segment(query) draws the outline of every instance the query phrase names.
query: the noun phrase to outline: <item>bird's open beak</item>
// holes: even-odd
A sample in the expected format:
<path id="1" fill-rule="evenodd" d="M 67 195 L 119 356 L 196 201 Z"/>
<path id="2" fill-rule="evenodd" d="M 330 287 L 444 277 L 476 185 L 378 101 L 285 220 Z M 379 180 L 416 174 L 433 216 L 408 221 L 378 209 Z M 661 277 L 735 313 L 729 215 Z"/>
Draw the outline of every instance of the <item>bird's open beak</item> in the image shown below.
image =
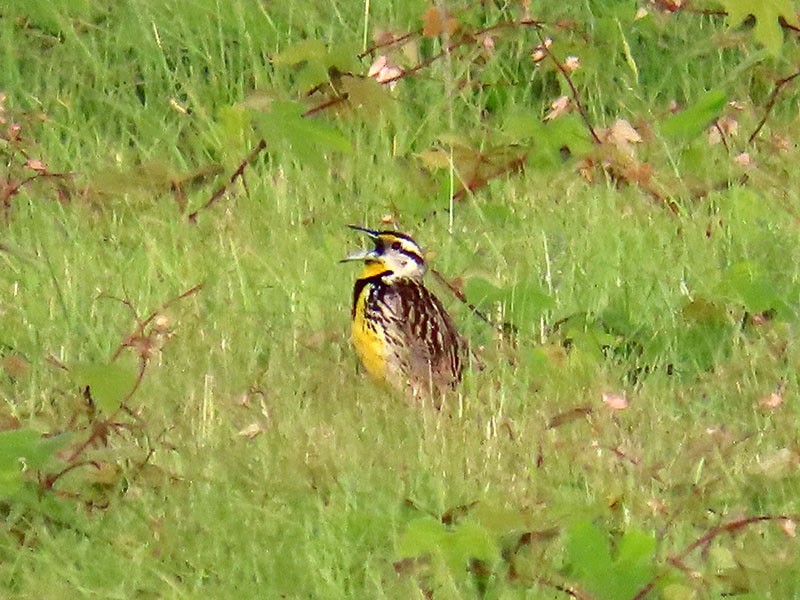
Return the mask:
<path id="1" fill-rule="evenodd" d="M 359 231 L 367 235 L 373 239 L 379 237 L 379 232 L 374 230 L 355 225 L 348 225 L 348 227 L 354 230 Z"/>
<path id="2" fill-rule="evenodd" d="M 378 255 L 374 249 L 368 250 L 362 249 L 351 253 L 338 262 L 362 261 L 377 258 Z M 359 231 L 374 239 L 378 237 L 379 233 L 376 231 L 355 225 L 347 225 L 352 229 Z"/>

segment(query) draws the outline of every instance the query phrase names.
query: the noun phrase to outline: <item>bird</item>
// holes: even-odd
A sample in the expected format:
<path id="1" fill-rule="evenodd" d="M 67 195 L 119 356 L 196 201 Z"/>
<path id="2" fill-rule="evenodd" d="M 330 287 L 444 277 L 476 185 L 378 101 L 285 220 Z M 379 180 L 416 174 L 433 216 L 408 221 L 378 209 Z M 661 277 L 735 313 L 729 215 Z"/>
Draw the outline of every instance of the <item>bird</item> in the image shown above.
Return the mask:
<path id="1" fill-rule="evenodd" d="M 468 354 L 468 347 L 452 319 L 438 298 L 426 288 L 423 281 L 427 268 L 423 250 L 412 237 L 399 231 L 378 231 L 355 225 L 348 225 L 352 229 L 368 235 L 375 248 L 353 252 L 340 262 L 363 261 L 364 266 L 354 285 L 351 314 L 351 341 L 364 369 L 375 379 L 398 389 L 407 390 L 416 398 L 429 397 L 448 392 L 460 382 Z"/>

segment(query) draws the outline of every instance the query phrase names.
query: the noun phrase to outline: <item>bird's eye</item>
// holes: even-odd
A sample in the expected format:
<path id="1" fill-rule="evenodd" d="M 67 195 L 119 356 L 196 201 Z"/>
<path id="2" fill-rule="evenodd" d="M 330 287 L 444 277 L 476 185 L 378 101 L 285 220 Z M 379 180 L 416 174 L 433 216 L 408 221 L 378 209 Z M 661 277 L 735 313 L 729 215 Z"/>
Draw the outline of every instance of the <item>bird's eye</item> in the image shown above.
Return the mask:
<path id="1" fill-rule="evenodd" d="M 393 250 L 398 251 L 401 249 L 401 243 L 397 241 L 394 241 L 391 246 Z"/>

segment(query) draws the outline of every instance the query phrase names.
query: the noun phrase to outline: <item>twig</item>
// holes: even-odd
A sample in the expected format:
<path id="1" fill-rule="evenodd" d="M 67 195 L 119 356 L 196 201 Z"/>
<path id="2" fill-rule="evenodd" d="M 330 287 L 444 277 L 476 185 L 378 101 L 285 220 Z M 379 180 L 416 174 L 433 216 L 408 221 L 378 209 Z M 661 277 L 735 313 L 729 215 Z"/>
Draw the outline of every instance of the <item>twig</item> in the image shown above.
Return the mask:
<path id="1" fill-rule="evenodd" d="M 484 313 L 468 300 L 461 290 L 454 286 L 435 269 L 431 269 L 431 272 L 437 280 L 441 283 L 460 301 L 465 304 L 474 315 L 502 334 L 512 334 L 517 332 L 517 327 L 513 324 L 509 322 L 503 322 L 499 325 L 495 323 Z"/>
<path id="2" fill-rule="evenodd" d="M 753 142 L 756 137 L 765 124 L 769 115 L 775 104 L 778 96 L 783 87 L 799 76 L 800 76 L 800 70 L 791 75 L 783 78 L 776 81 L 775 86 L 768 100 L 764 114 L 753 132 L 748 139 L 748 144 Z"/>
<path id="3" fill-rule="evenodd" d="M 305 117 L 309 117 L 319 112 L 321 112 L 336 105 L 346 102 L 349 96 L 346 94 L 341 94 L 312 107 L 304 112 L 302 116 Z"/>
<path id="4" fill-rule="evenodd" d="M 544 23 L 527 18 L 524 18 L 519 20 L 513 20 L 505 21 L 465 34 L 462 38 L 462 43 L 465 41 L 474 41 L 475 37 L 495 30 L 517 26 L 521 25 L 525 26 L 534 25 L 539 27 Z M 358 55 L 359 60 L 371 54 L 378 50 L 402 43 L 415 36 L 422 36 L 424 27 L 419 29 L 406 33 L 398 37 L 390 39 L 384 42 L 380 42 L 365 50 Z M 471 7 L 467 7 L 452 14 L 457 16 L 467 11 Z"/>
<path id="5" fill-rule="evenodd" d="M 553 62 L 566 81 L 571 91 L 572 99 L 580 115 L 596 144 L 600 145 L 602 142 L 592 126 L 585 108 L 582 103 L 578 91 L 565 67 L 557 58 L 550 48 L 546 45 L 540 29 L 537 32 L 541 42 L 541 49 Z"/>
<path id="6" fill-rule="evenodd" d="M 413 36 L 422 34 L 423 29 L 421 28 L 409 32 L 400 36 L 374 45 L 358 54 L 357 57 L 360 59 L 372 54 L 377 50 L 405 42 Z"/>
<path id="7" fill-rule="evenodd" d="M 197 217 L 199 212 L 210 207 L 218 201 L 227 191 L 229 186 L 235 183 L 238 178 L 242 177 L 247 166 L 252 163 L 255 159 L 266 147 L 266 141 L 262 138 L 248 156 L 242 162 L 230 177 L 228 182 L 215 191 L 207 202 L 195 211 L 188 215 L 188 220 L 192 223 L 196 223 Z"/>
<path id="8" fill-rule="evenodd" d="M 43 490 L 48 490 L 52 489 L 56 482 L 62 477 L 73 470 L 85 466 L 92 466 L 98 470 L 102 467 L 98 461 L 87 460 L 87 461 L 74 462 L 58 472 L 47 476 L 40 480 L 40 488 Z"/>
<path id="9" fill-rule="evenodd" d="M 136 340 L 144 336 L 144 330 L 155 318 L 173 304 L 186 298 L 202 290 L 203 284 L 197 284 L 188 290 L 168 300 L 157 309 L 150 314 L 146 319 L 138 322 L 134 331 L 120 344 L 112 357 L 112 361 L 116 360 L 125 348 L 133 345 Z M 109 296 L 103 296 L 119 300 L 136 313 L 129 301 L 122 300 Z"/>
<path id="10" fill-rule="evenodd" d="M 718 536 L 725 533 L 732 533 L 752 524 L 761 522 L 789 520 L 794 521 L 800 520 L 800 515 L 758 515 L 729 522 L 713 528 L 705 534 L 690 544 L 678 554 L 668 558 L 668 562 L 677 568 L 681 569 L 685 569 L 683 562 L 689 554 L 701 547 L 707 546 Z M 658 575 L 637 592 L 632 600 L 642 600 L 655 586 L 658 581 L 664 575 Z"/>
<path id="11" fill-rule="evenodd" d="M 384 85 L 392 83 L 404 78 L 426 67 L 452 53 L 452 51 L 462 46 L 470 43 L 474 43 L 477 37 L 484 34 L 498 29 L 515 26 L 533 26 L 539 29 L 542 23 L 538 21 L 525 19 L 518 21 L 505 21 L 464 35 L 457 41 L 450 44 L 440 52 L 422 61 L 394 77 L 385 80 L 381 82 Z"/>
<path id="12" fill-rule="evenodd" d="M 729 145 L 727 141 L 727 134 L 723 130 L 719 123 L 719 119 L 715 119 L 713 123 L 714 128 L 720 136 L 720 140 L 724 147 L 727 154 L 730 154 L 730 150 Z"/>
<path id="13" fill-rule="evenodd" d="M 538 28 L 542 27 L 542 22 L 531 19 L 523 19 L 515 21 L 504 21 L 463 35 L 456 41 L 448 45 L 438 53 L 423 60 L 393 77 L 380 81 L 380 85 L 388 85 L 410 76 L 447 56 L 453 51 L 462 46 L 475 42 L 477 37 L 500 29 L 523 26 L 532 26 Z M 347 101 L 347 95 L 339 95 L 309 109 L 302 115 L 307 117 Z M 416 34 L 421 34 L 421 29 L 409 33 L 388 42 L 374 46 L 359 55 L 359 59 L 382 47 L 403 41 Z"/>

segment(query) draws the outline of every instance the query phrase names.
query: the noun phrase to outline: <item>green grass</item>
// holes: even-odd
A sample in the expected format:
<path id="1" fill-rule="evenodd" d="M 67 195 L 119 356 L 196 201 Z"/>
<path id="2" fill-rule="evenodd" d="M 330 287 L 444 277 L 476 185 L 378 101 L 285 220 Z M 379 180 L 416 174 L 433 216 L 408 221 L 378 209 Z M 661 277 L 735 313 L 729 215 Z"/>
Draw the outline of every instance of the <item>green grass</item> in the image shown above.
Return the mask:
<path id="1" fill-rule="evenodd" d="M 399 82 L 380 112 L 322 113 L 308 120 L 307 139 L 267 137 L 267 146 L 224 197 L 189 224 L 185 214 L 202 206 L 255 146 L 271 114 L 241 105 L 262 100 L 303 100 L 302 69 L 270 60 L 305 39 L 319 40 L 359 72 L 365 6 L 334 2 L 318 6 L 197 2 L 15 3 L 0 10 L 0 56 L 8 122 L 20 123 L 25 152 L 68 178 L 41 178 L 11 197 L 0 228 L 0 430 L 30 428 L 44 435 L 72 432 L 71 441 L 45 465 L 20 471 L 19 458 L 0 443 L 0 477 L 21 478 L 23 490 L 3 495 L 0 540 L 0 597 L 158 598 L 235 597 L 336 598 L 569 597 L 559 586 L 577 586 L 586 597 L 613 598 L 658 576 L 651 598 L 788 597 L 800 595 L 800 547 L 775 521 L 750 524 L 716 537 L 684 558 L 685 571 L 669 561 L 716 527 L 752 516 L 797 514 L 798 350 L 794 344 L 800 277 L 797 231 L 797 83 L 786 85 L 756 143 L 745 143 L 764 111 L 774 81 L 797 65 L 796 39 L 787 36 L 781 58 L 767 57 L 747 30 L 727 30 L 721 17 L 681 13 L 632 21 L 632 2 L 542 8 L 545 23 L 575 21 L 575 28 L 546 26 L 559 59 L 575 53 L 583 62 L 573 79 L 597 129 L 624 117 L 644 135 L 636 156 L 654 167 L 653 179 L 677 205 L 676 213 L 629 177 L 615 183 L 595 169 L 592 183 L 577 174 L 581 161 L 619 160 L 592 146 L 579 119 L 559 133 L 537 127 L 550 102 L 570 89 L 551 63 L 535 67 L 529 57 L 539 40 L 533 28 L 498 31 L 494 55 L 470 47 Z M 459 394 L 440 414 L 414 407 L 359 374 L 348 337 L 353 268 L 336 262 L 359 243 L 344 224 L 376 225 L 388 213 L 429 250 L 436 270 L 488 296 L 470 299 L 495 318 L 513 321 L 519 336 L 505 340 L 431 280 L 487 366 L 468 375 Z M 153 311 L 165 317 L 139 388 L 113 420 L 122 424 L 80 455 L 86 461 L 46 489 L 37 478 L 59 472 L 68 456 L 107 415 L 93 415 L 80 389 L 79 365 L 103 365 Z M 495 157 L 495 149 L 511 142 L 535 155 L 524 171 L 493 178 L 449 213 L 450 171 L 424 169 L 421 152 L 452 145 Z M 700 135 L 689 140 L 660 134 L 671 100 L 690 106 L 712 88 L 744 107 L 722 109 L 740 122 L 729 152 Z M 427 3 L 372 4 L 369 27 L 403 33 L 420 27 Z M 518 17 L 516 6 L 467 7 L 458 15 L 465 27 L 478 28 Z M 596 581 L 581 548 L 605 552 L 620 580 L 614 585 Z M 3 182 L 32 175 L 6 137 Z M 603 394 L 625 394 L 631 407 L 615 412 L 602 403 Z M 754 160 L 745 183 L 732 157 L 745 149 Z M 133 373 L 141 362 L 130 347 L 117 361 Z M 423 39 L 422 56 L 438 52 L 438 40 Z M 784 402 L 775 409 L 761 405 L 774 391 Z M 536 135 L 508 129 L 509 122 L 528 124 Z M 170 186 L 183 181 L 186 210 Z M 789 139 L 788 149 L 776 150 L 772 133 Z M 558 151 L 565 139 L 574 155 L 565 161 Z M 333 151 L 343 137 L 352 151 Z M 256 437 L 239 434 L 255 424 Z"/>

